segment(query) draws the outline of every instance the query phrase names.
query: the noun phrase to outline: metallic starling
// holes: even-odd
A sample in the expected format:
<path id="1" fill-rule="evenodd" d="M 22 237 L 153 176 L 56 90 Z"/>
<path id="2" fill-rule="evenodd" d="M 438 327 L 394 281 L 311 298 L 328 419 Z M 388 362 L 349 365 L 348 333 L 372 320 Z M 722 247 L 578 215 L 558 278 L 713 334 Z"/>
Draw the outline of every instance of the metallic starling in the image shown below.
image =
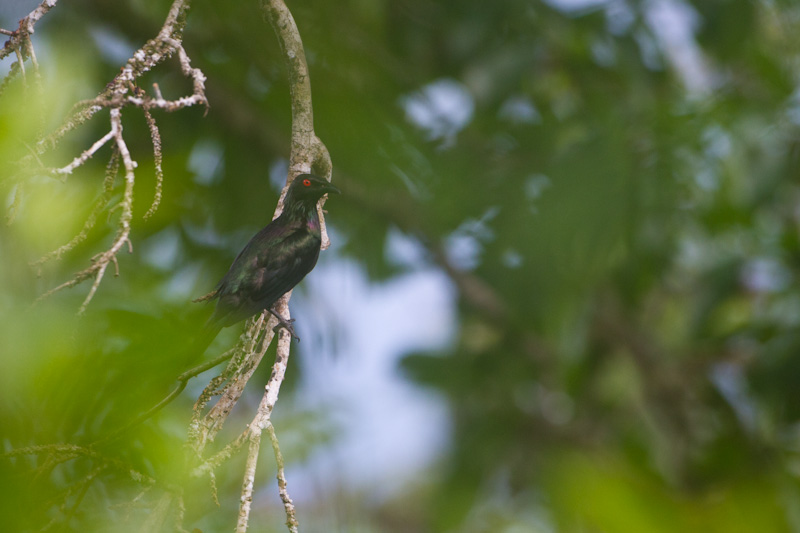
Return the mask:
<path id="1" fill-rule="evenodd" d="M 314 268 L 320 252 L 321 242 L 320 220 L 317 211 L 317 201 L 327 193 L 340 193 L 326 179 L 304 173 L 293 180 L 288 190 L 281 215 L 256 234 L 241 251 L 214 291 L 198 300 L 217 299 L 215 310 L 208 320 L 202 337 L 210 343 L 221 328 L 232 325 L 266 309 L 278 318 L 281 324 L 296 338 L 291 323 L 271 309 L 276 301 L 298 283 Z"/>

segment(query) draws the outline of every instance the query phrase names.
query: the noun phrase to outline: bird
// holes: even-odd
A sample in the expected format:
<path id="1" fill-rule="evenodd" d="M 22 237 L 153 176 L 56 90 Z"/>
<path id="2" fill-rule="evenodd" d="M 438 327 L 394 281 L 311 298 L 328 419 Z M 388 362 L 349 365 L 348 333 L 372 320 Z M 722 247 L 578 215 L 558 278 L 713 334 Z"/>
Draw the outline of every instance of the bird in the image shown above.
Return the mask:
<path id="1" fill-rule="evenodd" d="M 277 317 L 280 324 L 298 341 L 291 322 L 272 309 L 278 299 L 297 285 L 316 265 L 321 247 L 321 226 L 316 204 L 326 193 L 340 194 L 339 190 L 323 178 L 310 174 L 301 174 L 294 178 L 288 188 L 282 213 L 250 239 L 235 259 L 229 269 L 212 292 L 193 301 L 217 300 L 213 312 L 206 322 L 200 344 L 204 350 L 222 329 L 235 324 L 265 310 Z"/>

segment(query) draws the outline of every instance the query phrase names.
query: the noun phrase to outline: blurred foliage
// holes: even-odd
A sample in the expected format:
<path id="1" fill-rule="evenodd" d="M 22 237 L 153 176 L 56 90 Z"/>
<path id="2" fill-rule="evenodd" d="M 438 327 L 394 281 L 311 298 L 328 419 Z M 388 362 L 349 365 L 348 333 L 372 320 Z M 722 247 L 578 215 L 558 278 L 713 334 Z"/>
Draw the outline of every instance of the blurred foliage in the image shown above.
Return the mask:
<path id="1" fill-rule="evenodd" d="M 386 256 L 388 233 L 398 230 L 425 246 L 427 262 L 448 272 L 459 291 L 459 333 L 451 347 L 439 354 L 408 354 L 402 367 L 408 378 L 445 395 L 453 413 L 452 444 L 436 469 L 391 502 L 371 507 L 353 495 L 354 519 L 341 531 L 800 531 L 800 333 L 800 159 L 800 5 L 778 0 L 611 0 L 568 9 L 575 1 L 351 0 L 290 4 L 307 48 L 318 133 L 333 154 L 334 180 L 344 192 L 330 217 L 345 254 L 363 265 L 376 282 L 402 273 Z M 186 302 L 212 286 L 238 248 L 271 213 L 278 194 L 267 174 L 281 175 L 288 154 L 289 92 L 274 35 L 254 2 L 193 2 L 183 45 L 207 77 L 211 110 L 157 114 L 165 153 L 164 200 L 155 218 L 142 222 L 153 192 L 152 151 L 141 113 L 125 113 L 126 137 L 138 162 L 133 254 L 121 260 L 121 277 L 105 279 L 84 320 L 71 318 L 89 287 L 80 286 L 30 309 L 34 297 L 66 279 L 107 243 L 116 218 L 102 219 L 87 241 L 37 275 L 26 265 L 77 233 L 98 193 L 106 151 L 64 184 L 38 177 L 28 182 L 16 223 L 0 228 L 0 314 L 0 439 L 6 451 L 35 444 L 89 442 L 161 398 L 183 366 L 172 358 L 204 314 Z M 0 155 L 5 179 L 40 129 L 33 109 L 43 109 L 44 132 L 54 128 L 73 102 L 99 92 L 134 48 L 156 33 L 170 4 L 165 0 L 81 1 L 60 4 L 38 25 L 34 41 L 45 72 L 46 101 L 35 103 L 17 82 L 0 97 Z M 50 520 L 68 518 L 65 531 L 106 531 L 109 519 L 125 532 L 157 497 L 118 471 L 104 470 L 83 490 L 94 463 L 85 456 L 53 468 L 42 455 L 0 461 L 0 510 L 9 531 L 37 530 Z M 186 394 L 155 419 L 98 451 L 155 478 L 171 478 L 179 468 L 192 395 Z M 187 489 L 187 523 L 211 532 L 231 528 L 240 481 L 241 457 L 217 474 L 222 511 L 211 509 L 208 486 Z M 327 437 L 308 434 L 314 414 L 282 411 L 285 440 L 303 442 L 288 458 L 299 462 Z M 94 118 L 47 157 L 66 162 L 107 130 L 106 119 Z M 147 75 L 168 96 L 188 91 L 176 63 Z M 319 503 L 299 509 L 310 531 L 325 531 Z M 433 104 L 440 95 L 463 102 L 450 114 Z M 268 528 L 281 531 L 282 514 L 276 508 Z M 14 187 L 2 187 L 5 206 L 11 205 Z"/>

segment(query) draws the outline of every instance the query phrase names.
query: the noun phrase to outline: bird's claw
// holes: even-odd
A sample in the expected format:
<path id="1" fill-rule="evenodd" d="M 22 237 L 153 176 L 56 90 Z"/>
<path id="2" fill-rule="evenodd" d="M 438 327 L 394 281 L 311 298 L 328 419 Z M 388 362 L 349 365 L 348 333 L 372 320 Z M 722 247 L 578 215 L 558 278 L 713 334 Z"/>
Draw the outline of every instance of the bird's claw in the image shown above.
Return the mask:
<path id="1" fill-rule="evenodd" d="M 300 343 L 300 339 L 295 332 L 292 324 L 295 322 L 295 318 L 286 319 L 274 311 L 270 311 L 272 315 L 278 319 L 278 324 L 273 328 L 273 332 L 278 333 L 279 329 L 283 328 L 295 339 Z"/>
<path id="2" fill-rule="evenodd" d="M 278 321 L 280 322 L 272 329 L 277 334 L 281 328 L 285 329 L 290 334 L 292 338 L 296 339 L 299 343 L 300 339 L 295 332 L 292 326 L 289 322 L 282 322 Z M 292 322 L 294 321 L 292 318 Z"/>

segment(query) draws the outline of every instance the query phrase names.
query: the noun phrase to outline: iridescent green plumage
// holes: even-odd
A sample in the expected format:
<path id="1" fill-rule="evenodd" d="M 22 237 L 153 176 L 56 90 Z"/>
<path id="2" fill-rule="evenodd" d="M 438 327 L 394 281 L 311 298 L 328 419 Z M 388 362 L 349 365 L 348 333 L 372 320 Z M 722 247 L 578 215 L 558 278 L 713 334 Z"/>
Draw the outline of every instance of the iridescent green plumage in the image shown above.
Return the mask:
<path id="1" fill-rule="evenodd" d="M 221 328 L 234 324 L 264 310 L 270 310 L 277 300 L 303 279 L 314 267 L 318 258 L 321 244 L 320 223 L 317 211 L 317 202 L 324 194 L 339 191 L 322 178 L 307 174 L 297 176 L 289 187 L 282 214 L 254 236 L 242 250 L 208 299 L 217 299 L 215 310 L 206 325 L 211 340 Z"/>

